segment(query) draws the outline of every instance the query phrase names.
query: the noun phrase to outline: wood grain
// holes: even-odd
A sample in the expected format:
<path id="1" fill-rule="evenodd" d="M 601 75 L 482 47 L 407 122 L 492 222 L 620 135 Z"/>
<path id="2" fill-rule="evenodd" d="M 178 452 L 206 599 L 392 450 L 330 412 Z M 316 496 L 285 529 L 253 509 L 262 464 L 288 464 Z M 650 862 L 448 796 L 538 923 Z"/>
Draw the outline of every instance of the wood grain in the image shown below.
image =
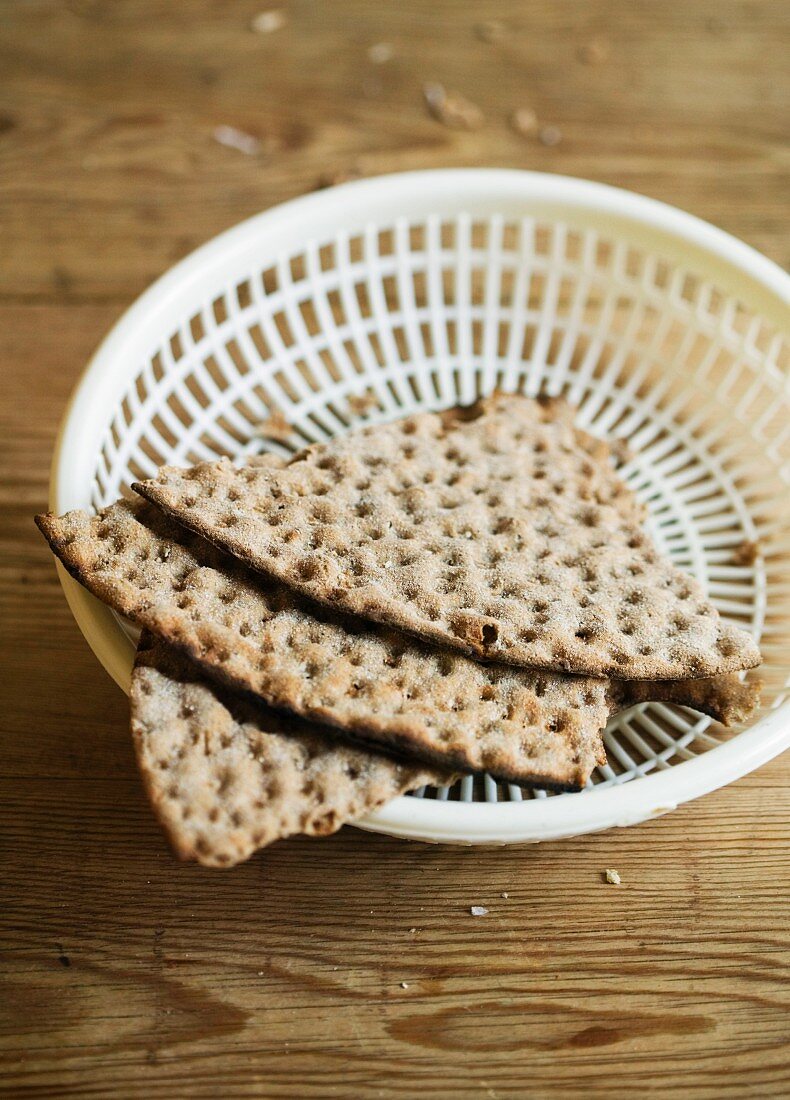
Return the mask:
<path id="1" fill-rule="evenodd" d="M 311 189 L 323 174 L 463 164 L 533 167 L 601 179 L 665 199 L 719 224 L 780 261 L 787 260 L 787 6 L 780 3 L 481 2 L 291 2 L 285 27 L 266 36 L 248 29 L 263 4 L 151 0 L 1 1 L 0 6 L 0 509 L 0 645 L 2 649 L 0 768 L 0 1092 L 10 1096 L 567 1097 L 638 1093 L 699 1098 L 786 1096 L 790 1090 L 788 987 L 789 760 L 783 757 L 728 788 L 640 827 L 538 847 L 479 850 L 421 846 L 346 830 L 326 842 L 286 841 L 234 871 L 214 874 L 173 861 L 147 807 L 134 771 L 125 699 L 96 664 L 72 620 L 31 514 L 45 505 L 49 457 L 66 398 L 91 351 L 120 311 L 145 285 L 202 240 L 265 206 Z M 487 124 L 474 133 L 446 130 L 423 110 L 421 87 L 432 79 L 463 92 L 483 109 Z M 563 132 L 556 147 L 512 132 L 506 116 L 523 104 Z M 258 137 L 261 152 L 250 158 L 211 139 L 217 125 L 232 125 Z M 608 43 L 608 60 L 586 65 L 577 52 L 599 37 Z M 504 37 L 484 43 L 473 28 L 487 18 L 504 22 Z M 375 65 L 366 52 L 379 41 L 392 44 L 392 60 Z M 606 866 L 619 869 L 620 888 L 602 881 Z M 488 917 L 471 917 L 474 903 L 489 907 Z"/>

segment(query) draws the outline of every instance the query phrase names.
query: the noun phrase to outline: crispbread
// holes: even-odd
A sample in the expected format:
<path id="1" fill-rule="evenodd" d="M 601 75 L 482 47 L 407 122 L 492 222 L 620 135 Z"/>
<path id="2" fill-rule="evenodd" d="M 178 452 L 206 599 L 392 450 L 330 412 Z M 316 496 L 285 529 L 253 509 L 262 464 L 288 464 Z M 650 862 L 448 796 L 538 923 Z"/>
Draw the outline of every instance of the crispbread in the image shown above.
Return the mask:
<path id="1" fill-rule="evenodd" d="M 327 835 L 405 792 L 424 784 L 445 785 L 455 777 L 326 739 L 324 730 L 226 691 L 202 677 L 197 668 L 166 645 L 144 632 L 138 648 L 131 688 L 131 728 L 138 765 L 150 801 L 176 853 L 184 860 L 194 859 L 207 866 L 224 867 L 235 865 L 274 840 L 296 834 Z M 699 687 L 712 682 L 701 680 L 694 683 Z"/>
<path id="2" fill-rule="evenodd" d="M 470 410 L 421 414 L 387 425 L 367 428 L 307 449 L 282 468 L 236 469 L 227 461 L 187 469 L 163 468 L 157 478 L 134 487 L 189 527 L 254 567 L 318 601 L 486 659 L 525 666 L 628 679 L 681 679 L 713 676 L 759 664 L 759 651 L 749 635 L 723 622 L 696 582 L 662 558 L 639 525 L 632 495 L 613 470 L 605 445 L 573 427 L 570 406 L 559 400 L 536 401 L 497 394 Z"/>
<path id="3" fill-rule="evenodd" d="M 459 654 L 419 642 L 396 631 L 333 614 L 302 599 L 283 586 L 247 570 L 143 501 L 120 501 L 93 518 L 82 512 L 36 517 L 41 530 L 66 568 L 97 597 L 187 654 L 207 674 L 231 686 L 253 692 L 269 704 L 335 727 L 351 736 L 407 753 L 448 770 L 483 771 L 514 783 L 578 790 L 605 756 L 601 735 L 610 711 L 607 681 L 481 664 Z"/>
<path id="4" fill-rule="evenodd" d="M 726 674 L 718 677 L 681 681 L 646 681 L 612 682 L 613 702 L 618 709 L 645 702 L 660 701 L 688 707 L 711 717 L 728 727 L 743 723 L 749 719 L 759 704 L 762 681 L 741 681 L 737 674 Z"/>
<path id="5" fill-rule="evenodd" d="M 445 784 L 453 777 L 325 738 L 325 733 L 310 724 L 237 697 L 204 679 L 196 668 L 164 644 L 143 633 L 138 649 L 131 687 L 131 727 L 138 764 L 148 796 L 178 856 L 210 866 L 232 866 L 277 839 L 296 834 L 327 835 L 399 795 L 425 784 Z"/>

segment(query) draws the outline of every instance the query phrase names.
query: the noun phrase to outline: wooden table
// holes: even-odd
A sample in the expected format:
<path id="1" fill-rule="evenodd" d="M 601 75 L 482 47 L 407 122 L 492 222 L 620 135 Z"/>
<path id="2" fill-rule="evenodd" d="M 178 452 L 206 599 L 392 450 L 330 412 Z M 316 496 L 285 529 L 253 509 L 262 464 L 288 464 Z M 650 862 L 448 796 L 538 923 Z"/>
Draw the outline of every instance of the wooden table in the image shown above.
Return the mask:
<path id="1" fill-rule="evenodd" d="M 176 864 L 153 821 L 135 774 L 124 699 L 93 658 L 72 620 L 31 515 L 44 506 L 54 434 L 70 390 L 101 335 L 145 285 L 204 239 L 260 209 L 315 187 L 321 178 L 438 165 L 501 165 L 544 169 L 608 181 L 675 203 L 732 231 L 779 261 L 787 260 L 786 5 L 774 3 L 535 0 L 530 4 L 352 0 L 290 3 L 280 29 L 251 31 L 256 2 L 119 0 L 0 2 L 0 360 L 2 372 L 2 729 L 0 776 L 2 972 L 0 1089 L 13 1096 L 495 1097 L 636 1094 L 697 1098 L 786 1096 L 790 1090 L 787 1001 L 789 757 L 665 818 L 633 829 L 542 846 L 483 851 L 413 845 L 348 829 L 325 842 L 286 841 L 230 873 Z M 486 115 L 480 130 L 451 130 L 428 116 L 421 98 L 428 80 L 465 93 Z M 514 107 L 533 108 L 546 134 L 519 136 L 506 121 Z M 214 140 L 217 126 L 231 126 L 254 139 L 252 156 Z M 621 887 L 602 881 L 606 866 L 621 872 Z M 487 917 L 471 917 L 473 903 L 489 907 Z"/>

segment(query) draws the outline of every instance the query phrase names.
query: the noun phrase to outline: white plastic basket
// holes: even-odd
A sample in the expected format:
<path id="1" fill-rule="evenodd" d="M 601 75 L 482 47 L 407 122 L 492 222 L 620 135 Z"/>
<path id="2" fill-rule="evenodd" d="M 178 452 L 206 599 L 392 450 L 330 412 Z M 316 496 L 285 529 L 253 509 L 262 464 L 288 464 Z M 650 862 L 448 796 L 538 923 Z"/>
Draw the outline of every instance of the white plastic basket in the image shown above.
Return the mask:
<path id="1" fill-rule="evenodd" d="M 472 400 L 493 388 L 566 395 L 579 406 L 579 422 L 591 431 L 624 439 L 633 454 L 623 472 L 650 510 L 652 530 L 662 548 L 700 580 L 723 615 L 752 631 L 763 647 L 764 708 L 750 729 L 728 734 L 690 711 L 661 704 L 640 705 L 612 720 L 605 735 L 610 760 L 580 794 L 548 796 L 484 779 L 398 799 L 362 822 L 364 828 L 425 840 L 488 844 L 541 840 L 636 823 L 733 780 L 771 758 L 790 743 L 787 661 L 790 616 L 788 507 L 790 436 L 786 340 L 790 279 L 771 262 L 709 225 L 662 204 L 602 185 L 542 174 L 492 170 L 451 170 L 404 174 L 357 182 L 291 202 L 253 218 L 201 247 L 152 286 L 115 326 L 90 363 L 66 413 L 53 464 L 51 508 L 100 507 L 163 463 L 187 464 L 227 454 L 237 458 L 277 445 L 262 438 L 255 427 L 278 410 L 296 427 L 295 446 L 347 430 L 349 425 Z M 87 640 L 112 676 L 127 688 L 135 646 L 120 621 L 61 571 L 67 598 Z M 753 563 L 738 556 L 738 547 L 755 543 L 759 552 Z M 376 401 L 363 414 L 357 397 Z"/>

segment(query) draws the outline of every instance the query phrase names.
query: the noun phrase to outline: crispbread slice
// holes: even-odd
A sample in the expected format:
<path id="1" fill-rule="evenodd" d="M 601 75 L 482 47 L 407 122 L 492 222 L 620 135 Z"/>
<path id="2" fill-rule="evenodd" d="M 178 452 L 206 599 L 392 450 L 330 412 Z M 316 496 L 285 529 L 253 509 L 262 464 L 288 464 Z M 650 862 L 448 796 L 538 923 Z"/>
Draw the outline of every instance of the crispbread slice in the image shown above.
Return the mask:
<path id="1" fill-rule="evenodd" d="M 613 470 L 605 445 L 573 427 L 570 406 L 559 400 L 536 401 L 497 394 L 472 409 L 418 415 L 387 425 L 364 429 L 307 449 L 282 468 L 235 469 L 228 461 L 186 469 L 167 468 L 134 488 L 185 524 L 250 565 L 318 601 L 484 658 L 517 665 L 628 679 L 678 679 L 706 677 L 757 665 L 761 655 L 750 636 L 722 622 L 696 582 L 661 557 L 639 524 L 632 495 Z"/>
<path id="2" fill-rule="evenodd" d="M 454 777 L 328 740 L 323 730 L 223 691 L 171 648 L 144 632 L 138 647 L 130 697 L 132 734 L 139 768 L 150 801 L 176 853 L 183 859 L 194 859 L 207 866 L 228 867 L 238 863 L 276 839 L 296 834 L 326 835 L 405 792 L 424 784 L 445 785 Z"/>
<path id="3" fill-rule="evenodd" d="M 707 715 L 728 727 L 744 723 L 751 717 L 759 704 L 762 685 L 761 680 L 741 681 L 737 674 L 726 674 L 718 677 L 681 681 L 612 681 L 612 696 L 615 709 L 622 709 L 640 703 L 661 701 L 688 707 Z"/>
<path id="4" fill-rule="evenodd" d="M 131 727 L 138 764 L 149 799 L 178 856 L 219 868 L 236 864 L 274 840 L 296 834 L 327 835 L 403 793 L 423 785 L 448 783 L 454 777 L 327 739 L 323 730 L 235 696 L 204 679 L 196 668 L 164 644 L 143 633 L 138 649 L 131 687 Z"/>
<path id="5" fill-rule="evenodd" d="M 93 518 L 82 512 L 37 517 L 37 523 L 65 567 L 97 597 L 188 655 L 206 674 L 230 686 L 252 692 L 271 705 L 449 769 L 484 771 L 511 782 L 568 790 L 583 787 L 596 764 L 605 761 L 601 732 L 610 712 L 607 681 L 480 664 L 454 652 L 421 643 L 405 635 L 317 608 L 279 584 L 250 572 L 143 501 L 120 501 Z"/>

